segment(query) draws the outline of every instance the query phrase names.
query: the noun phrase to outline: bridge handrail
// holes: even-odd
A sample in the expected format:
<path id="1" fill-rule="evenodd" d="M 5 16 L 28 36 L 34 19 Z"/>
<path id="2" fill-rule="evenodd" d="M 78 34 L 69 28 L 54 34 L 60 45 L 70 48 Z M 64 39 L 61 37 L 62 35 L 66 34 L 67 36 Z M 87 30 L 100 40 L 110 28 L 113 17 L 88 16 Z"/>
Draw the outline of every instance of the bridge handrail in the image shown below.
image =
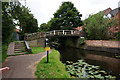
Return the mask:
<path id="1" fill-rule="evenodd" d="M 30 53 L 32 53 L 32 50 L 29 46 L 27 42 L 28 41 L 25 41 L 26 51 Z"/>
<path id="2" fill-rule="evenodd" d="M 54 31 L 49 31 L 47 32 L 52 32 L 57 31 L 55 32 L 60 31 L 75 31 L 73 30 L 52 30 Z"/>
<path id="3" fill-rule="evenodd" d="M 68 35 L 68 32 L 71 32 L 69 34 L 73 35 L 74 34 L 74 30 L 56 30 L 52 31 L 46 32 L 46 35 L 58 35 L 62 33 L 64 35 Z"/>

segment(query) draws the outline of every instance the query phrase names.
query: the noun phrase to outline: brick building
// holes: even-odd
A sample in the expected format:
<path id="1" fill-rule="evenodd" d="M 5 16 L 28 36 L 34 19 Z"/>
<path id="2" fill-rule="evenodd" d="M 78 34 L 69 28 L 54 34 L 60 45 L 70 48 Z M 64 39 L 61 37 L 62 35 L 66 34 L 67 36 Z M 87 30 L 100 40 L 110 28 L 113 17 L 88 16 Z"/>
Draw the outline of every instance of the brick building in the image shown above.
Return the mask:
<path id="1" fill-rule="evenodd" d="M 119 8 L 118 8 L 111 10 L 113 9 L 109 8 L 101 12 L 104 13 L 104 17 L 106 17 L 111 19 L 115 18 L 114 19 L 118 20 L 119 23 L 119 14 L 120 16 Z M 110 26 L 109 33 L 110 31 L 112 36 L 114 34 L 118 32 L 119 32 L 119 26 L 114 27 L 113 25 L 111 28 Z"/>

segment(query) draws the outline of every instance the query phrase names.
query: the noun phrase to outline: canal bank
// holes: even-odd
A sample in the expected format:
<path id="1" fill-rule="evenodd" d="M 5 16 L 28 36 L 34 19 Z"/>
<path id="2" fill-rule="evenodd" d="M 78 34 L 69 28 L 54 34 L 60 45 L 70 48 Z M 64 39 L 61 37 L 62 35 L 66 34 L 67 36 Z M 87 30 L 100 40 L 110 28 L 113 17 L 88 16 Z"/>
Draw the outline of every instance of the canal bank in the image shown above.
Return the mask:
<path id="1" fill-rule="evenodd" d="M 102 51 L 113 53 L 120 53 L 120 41 L 114 41 L 100 40 L 85 40 L 85 44 L 83 49 L 91 50 Z"/>

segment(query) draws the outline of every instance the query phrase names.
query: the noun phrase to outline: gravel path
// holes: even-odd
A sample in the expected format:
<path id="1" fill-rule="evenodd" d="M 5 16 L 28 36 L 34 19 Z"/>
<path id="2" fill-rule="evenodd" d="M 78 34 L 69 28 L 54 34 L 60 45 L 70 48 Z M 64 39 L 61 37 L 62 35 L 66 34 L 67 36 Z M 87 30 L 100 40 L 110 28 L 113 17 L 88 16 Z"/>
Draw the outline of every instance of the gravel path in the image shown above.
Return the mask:
<path id="1" fill-rule="evenodd" d="M 46 52 L 41 52 L 43 53 L 35 54 L 24 55 L 12 56 L 8 57 L 3 64 L 3 67 L 8 67 L 11 69 L 7 71 L 2 74 L 2 77 L 5 78 L 36 78 L 36 76 L 34 74 L 36 70 L 36 67 L 39 61 L 46 56 Z M 50 52 L 52 51 L 51 49 Z"/>

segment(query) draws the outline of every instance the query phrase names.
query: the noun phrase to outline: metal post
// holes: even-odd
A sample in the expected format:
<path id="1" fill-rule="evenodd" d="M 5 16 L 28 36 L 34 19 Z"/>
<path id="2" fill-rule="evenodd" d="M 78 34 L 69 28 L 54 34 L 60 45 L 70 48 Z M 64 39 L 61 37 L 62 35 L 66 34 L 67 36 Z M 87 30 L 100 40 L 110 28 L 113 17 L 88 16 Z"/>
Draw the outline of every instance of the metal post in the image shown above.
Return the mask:
<path id="1" fill-rule="evenodd" d="M 47 63 L 49 63 L 49 51 L 47 51 Z"/>

